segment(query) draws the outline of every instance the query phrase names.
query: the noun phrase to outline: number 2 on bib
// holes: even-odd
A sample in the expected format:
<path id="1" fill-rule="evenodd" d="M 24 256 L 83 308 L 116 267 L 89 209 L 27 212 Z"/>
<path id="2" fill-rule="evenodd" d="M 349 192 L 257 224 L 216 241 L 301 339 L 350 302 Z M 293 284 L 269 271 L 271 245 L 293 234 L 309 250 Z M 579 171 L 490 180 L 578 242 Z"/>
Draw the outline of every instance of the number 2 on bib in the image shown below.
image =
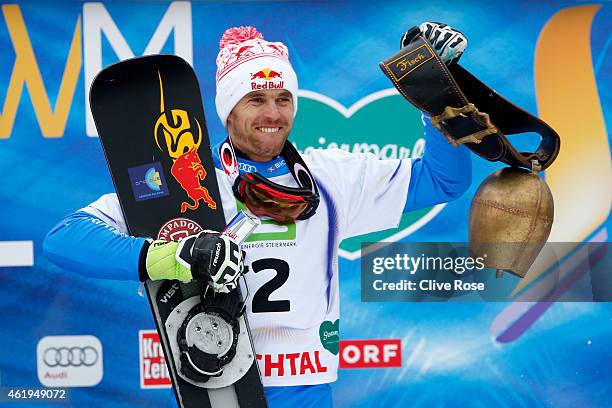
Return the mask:
<path id="1" fill-rule="evenodd" d="M 269 296 L 286 282 L 289 276 L 289 264 L 284 260 L 273 258 L 265 258 L 252 262 L 251 267 L 253 272 L 256 273 L 266 270 L 273 270 L 277 273 L 274 278 L 267 282 L 259 288 L 253 297 L 252 304 L 252 313 L 278 312 L 286 312 L 290 311 L 290 300 L 270 300 Z"/>

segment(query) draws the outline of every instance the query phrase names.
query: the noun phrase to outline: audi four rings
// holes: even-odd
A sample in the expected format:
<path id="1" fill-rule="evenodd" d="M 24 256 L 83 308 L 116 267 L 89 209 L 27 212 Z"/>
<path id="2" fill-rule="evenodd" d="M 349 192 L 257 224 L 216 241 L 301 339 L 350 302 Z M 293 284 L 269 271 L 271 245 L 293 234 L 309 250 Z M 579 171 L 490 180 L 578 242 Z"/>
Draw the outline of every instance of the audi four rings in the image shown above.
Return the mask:
<path id="1" fill-rule="evenodd" d="M 94 365 L 98 361 L 99 355 L 97 350 L 89 345 L 85 347 L 52 347 L 48 348 L 44 351 L 43 358 L 44 363 L 49 367 L 78 367 L 82 366 L 89 367 Z"/>

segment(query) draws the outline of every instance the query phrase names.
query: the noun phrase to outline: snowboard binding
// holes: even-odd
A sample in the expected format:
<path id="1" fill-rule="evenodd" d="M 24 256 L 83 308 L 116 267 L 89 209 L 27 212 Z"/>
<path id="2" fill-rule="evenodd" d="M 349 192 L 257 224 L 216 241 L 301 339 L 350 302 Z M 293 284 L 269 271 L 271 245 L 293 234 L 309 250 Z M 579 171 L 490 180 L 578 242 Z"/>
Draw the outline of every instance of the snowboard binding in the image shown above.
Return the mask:
<path id="1" fill-rule="evenodd" d="M 208 285 L 205 290 L 201 297 L 201 302 L 189 311 L 177 333 L 177 341 L 180 352 L 180 372 L 191 380 L 204 383 L 208 381 L 210 377 L 218 377 L 222 375 L 224 368 L 235 356 L 240 329 L 238 320 L 245 308 L 236 290 L 226 293 L 215 293 L 207 297 Z"/>

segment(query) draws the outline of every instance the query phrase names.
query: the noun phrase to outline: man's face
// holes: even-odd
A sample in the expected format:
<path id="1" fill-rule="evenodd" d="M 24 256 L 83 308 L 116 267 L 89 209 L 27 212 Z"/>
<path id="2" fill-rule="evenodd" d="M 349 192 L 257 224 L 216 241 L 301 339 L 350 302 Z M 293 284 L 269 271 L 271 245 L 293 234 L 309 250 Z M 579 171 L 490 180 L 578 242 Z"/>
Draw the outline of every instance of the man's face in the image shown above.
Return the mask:
<path id="1" fill-rule="evenodd" d="M 280 153 L 292 127 L 294 108 L 291 93 L 285 90 L 268 90 L 254 91 L 244 96 L 237 104 L 230 113 L 227 120 L 227 129 L 232 142 L 237 149 L 248 155 L 249 159 L 256 161 L 269 161 Z"/>

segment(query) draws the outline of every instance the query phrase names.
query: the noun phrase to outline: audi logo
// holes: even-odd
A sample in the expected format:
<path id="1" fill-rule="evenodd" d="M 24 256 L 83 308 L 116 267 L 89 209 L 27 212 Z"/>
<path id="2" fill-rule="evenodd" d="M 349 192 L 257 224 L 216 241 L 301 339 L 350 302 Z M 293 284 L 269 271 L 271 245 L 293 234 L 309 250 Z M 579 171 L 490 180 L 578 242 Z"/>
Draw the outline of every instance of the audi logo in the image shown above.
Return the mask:
<path id="1" fill-rule="evenodd" d="M 43 355 L 43 362 L 49 367 L 83 367 L 90 367 L 97 363 L 99 356 L 98 351 L 94 348 L 90 346 L 84 347 L 51 347 L 46 349 Z"/>

